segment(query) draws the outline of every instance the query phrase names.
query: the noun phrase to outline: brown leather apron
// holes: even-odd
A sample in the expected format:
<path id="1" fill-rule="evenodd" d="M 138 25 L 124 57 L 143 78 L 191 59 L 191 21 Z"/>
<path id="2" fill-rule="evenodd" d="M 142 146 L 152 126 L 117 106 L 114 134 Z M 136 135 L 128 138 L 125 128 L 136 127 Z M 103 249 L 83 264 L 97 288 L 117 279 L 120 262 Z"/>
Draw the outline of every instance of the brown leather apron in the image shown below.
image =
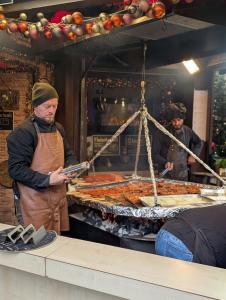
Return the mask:
<path id="1" fill-rule="evenodd" d="M 24 225 L 33 224 L 37 230 L 43 224 L 47 230 L 55 230 L 59 235 L 60 232 L 69 230 L 68 207 L 66 197 L 66 185 L 64 184 L 53 186 L 49 186 L 44 192 L 40 192 L 33 189 L 18 182 L 18 187 L 20 194 L 20 202 L 24 223 Z M 40 133 L 40 132 L 36 123 L 34 123 L 38 137 L 38 141 L 30 168 L 35 171 L 46 174 L 57 169 L 61 166 L 64 166 L 64 146 L 62 137 L 58 130 L 53 133 Z"/>

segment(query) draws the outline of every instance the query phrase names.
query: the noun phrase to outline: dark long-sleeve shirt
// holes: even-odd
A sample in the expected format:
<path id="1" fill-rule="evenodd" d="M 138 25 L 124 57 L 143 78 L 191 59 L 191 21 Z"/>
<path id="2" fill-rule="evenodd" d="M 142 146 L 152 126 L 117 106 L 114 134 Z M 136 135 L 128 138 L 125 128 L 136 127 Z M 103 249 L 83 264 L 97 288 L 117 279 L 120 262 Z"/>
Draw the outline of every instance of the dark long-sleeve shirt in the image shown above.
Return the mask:
<path id="1" fill-rule="evenodd" d="M 221 205 L 189 209 L 179 214 L 164 224 L 162 228 L 173 234 L 183 242 L 193 254 L 193 261 L 223 268 L 226 268 L 226 204 Z"/>
<path id="2" fill-rule="evenodd" d="M 25 120 L 21 125 L 11 132 L 7 138 L 7 143 L 9 158 L 8 164 L 9 168 L 9 174 L 13 179 L 38 191 L 44 191 L 49 185 L 49 175 L 44 174 L 34 171 L 30 168 L 33 158 L 34 153 L 38 142 L 38 138 L 36 130 L 33 123 L 34 120 L 37 124 L 41 133 L 45 133 L 54 132 L 58 129 L 62 136 L 64 145 L 65 167 L 78 162 L 74 152 L 70 149 L 69 144 L 65 136 L 64 128 L 57 122 L 50 124 L 39 118 L 34 116 Z"/>
<path id="3" fill-rule="evenodd" d="M 153 139 L 153 157 L 154 163 L 158 165 L 158 169 L 161 170 L 165 168 L 165 164 L 167 163 L 167 156 L 169 148 L 171 143 L 171 139 L 166 135 L 158 130 L 154 136 Z M 184 132 L 182 143 L 198 156 L 200 155 L 202 148 L 203 144 L 201 140 L 198 136 L 192 129 L 185 125 L 183 125 L 182 128 Z M 175 136 L 175 132 L 172 127 L 168 127 L 170 128 L 166 128 Z"/>

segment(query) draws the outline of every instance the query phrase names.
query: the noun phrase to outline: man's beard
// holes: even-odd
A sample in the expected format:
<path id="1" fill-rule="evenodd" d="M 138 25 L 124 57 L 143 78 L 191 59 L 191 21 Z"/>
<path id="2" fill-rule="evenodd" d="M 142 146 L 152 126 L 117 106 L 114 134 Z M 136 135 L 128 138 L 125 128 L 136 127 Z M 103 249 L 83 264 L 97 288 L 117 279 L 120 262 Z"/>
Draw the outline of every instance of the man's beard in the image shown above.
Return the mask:
<path id="1" fill-rule="evenodd" d="M 55 117 L 53 116 L 54 117 L 45 118 L 45 121 L 50 124 L 54 122 L 55 121 Z"/>

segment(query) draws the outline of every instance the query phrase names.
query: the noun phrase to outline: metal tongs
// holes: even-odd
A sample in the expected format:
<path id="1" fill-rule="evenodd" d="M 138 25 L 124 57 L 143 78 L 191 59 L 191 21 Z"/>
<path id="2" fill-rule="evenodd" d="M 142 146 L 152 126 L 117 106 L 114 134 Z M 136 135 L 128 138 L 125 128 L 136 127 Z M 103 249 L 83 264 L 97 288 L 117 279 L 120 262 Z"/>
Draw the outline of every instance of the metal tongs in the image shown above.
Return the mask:
<path id="1" fill-rule="evenodd" d="M 85 161 L 86 162 L 83 162 L 79 164 L 73 165 L 63 169 L 62 172 L 62 173 L 66 175 L 71 174 L 78 171 L 83 170 L 87 170 L 91 167 L 90 166 L 89 162 Z"/>
<path id="2" fill-rule="evenodd" d="M 168 168 L 164 169 L 159 175 L 159 178 L 163 178 L 169 171 L 169 169 Z"/>

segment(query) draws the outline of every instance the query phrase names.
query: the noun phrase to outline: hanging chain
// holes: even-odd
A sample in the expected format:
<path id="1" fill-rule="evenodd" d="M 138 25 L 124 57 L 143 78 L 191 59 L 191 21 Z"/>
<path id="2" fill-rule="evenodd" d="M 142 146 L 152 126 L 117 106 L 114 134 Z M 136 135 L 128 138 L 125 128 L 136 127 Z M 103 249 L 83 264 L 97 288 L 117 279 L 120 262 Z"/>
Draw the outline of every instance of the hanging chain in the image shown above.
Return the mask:
<path id="1" fill-rule="evenodd" d="M 157 188 L 156 183 L 154 172 L 152 157 L 152 152 L 151 143 L 150 139 L 148 126 L 147 121 L 147 110 L 146 107 L 142 114 L 143 120 L 144 130 L 146 143 L 148 158 L 149 165 L 149 169 L 153 185 L 154 199 L 154 203 L 156 207 L 158 204 Z"/>
<path id="2" fill-rule="evenodd" d="M 181 142 L 173 135 L 164 127 L 154 118 L 148 113 L 147 116 L 148 119 L 153 122 L 156 127 L 162 132 L 168 136 L 173 140 L 188 153 L 194 158 L 210 172 L 218 179 L 224 184 L 222 185 L 226 185 L 226 181 L 222 178 L 213 170 L 206 164 L 196 155 Z"/>
<path id="3" fill-rule="evenodd" d="M 143 117 L 142 119 L 142 113 L 140 116 L 139 126 L 138 137 L 137 145 L 136 154 L 135 167 L 134 171 L 133 178 L 137 178 L 137 173 L 139 158 L 140 154 L 141 142 L 141 136 L 143 123 L 142 121 Z"/>

